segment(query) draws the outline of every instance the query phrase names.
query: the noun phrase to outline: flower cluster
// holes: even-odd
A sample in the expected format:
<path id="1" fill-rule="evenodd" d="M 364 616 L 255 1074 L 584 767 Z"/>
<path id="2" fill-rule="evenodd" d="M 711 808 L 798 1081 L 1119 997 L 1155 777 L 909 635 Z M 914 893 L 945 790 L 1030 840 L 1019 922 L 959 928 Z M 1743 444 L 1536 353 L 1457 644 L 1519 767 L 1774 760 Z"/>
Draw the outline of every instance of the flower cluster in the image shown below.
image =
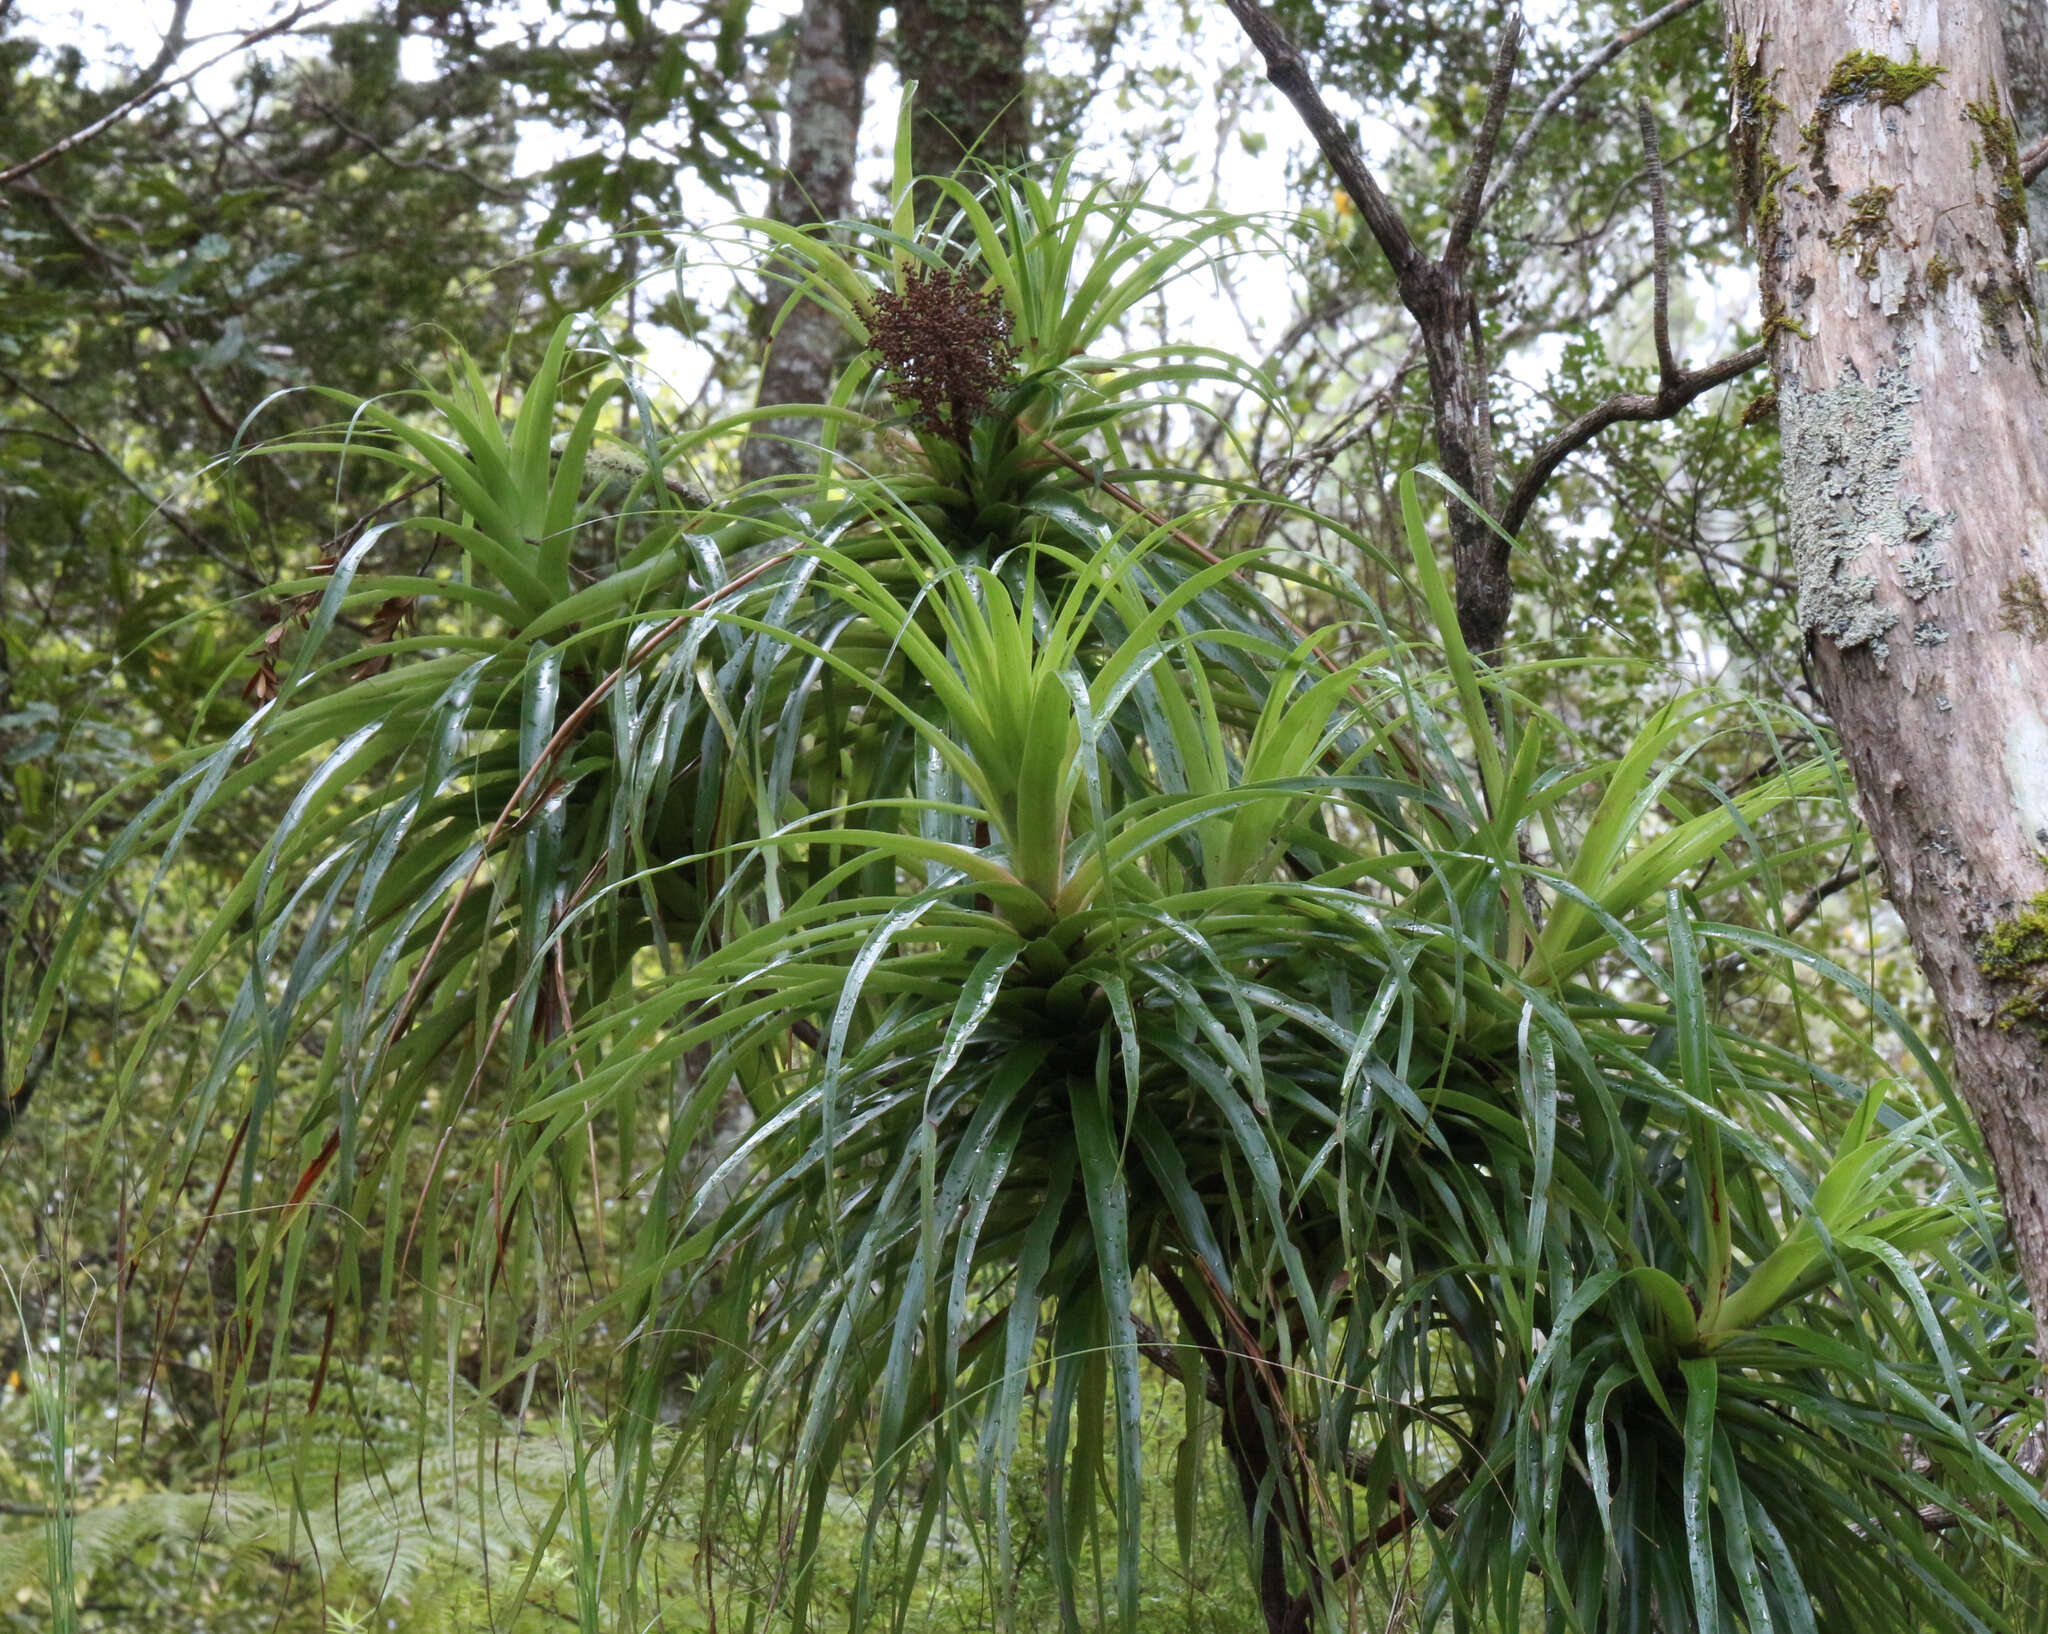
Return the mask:
<path id="1" fill-rule="evenodd" d="M 1012 320 L 998 290 L 979 291 L 971 274 L 961 269 L 927 265 L 908 272 L 901 292 L 880 291 L 874 298 L 869 341 L 887 369 L 891 394 L 914 409 L 915 423 L 966 448 L 972 422 L 990 409 L 994 397 L 1015 378 L 1018 349 L 1012 339 Z"/>

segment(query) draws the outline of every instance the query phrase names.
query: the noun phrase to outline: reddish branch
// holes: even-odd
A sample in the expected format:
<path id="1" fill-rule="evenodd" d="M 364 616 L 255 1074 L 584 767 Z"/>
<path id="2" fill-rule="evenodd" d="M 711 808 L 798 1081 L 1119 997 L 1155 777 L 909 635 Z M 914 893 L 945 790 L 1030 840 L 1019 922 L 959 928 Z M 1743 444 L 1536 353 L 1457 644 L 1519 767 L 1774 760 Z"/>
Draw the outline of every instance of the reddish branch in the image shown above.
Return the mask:
<path id="1" fill-rule="evenodd" d="M 1464 1468 L 1450 1470 L 1422 1494 L 1420 1503 L 1412 1506 L 1405 1495 L 1398 1495 L 1396 1511 L 1325 1570 L 1330 1583 L 1339 1582 L 1361 1563 L 1411 1530 L 1424 1517 L 1443 1522 L 1448 1520 L 1445 1509 L 1470 1483 L 1470 1475 Z M 1296 1598 L 1282 1634 L 1306 1634 L 1314 1615 L 1315 1601 L 1312 1593 L 1306 1592 Z"/>
<path id="2" fill-rule="evenodd" d="M 1257 1544 L 1259 1601 L 1268 1634 L 1286 1634 L 1296 1604 L 1286 1585 L 1287 1532 L 1292 1529 L 1298 1549 L 1306 1559 L 1303 1496 L 1275 1422 L 1282 1405 L 1272 1399 L 1265 1357 L 1240 1334 L 1227 1349 L 1193 1293 L 1168 1264 L 1154 1262 L 1151 1273 L 1172 1304 L 1186 1334 L 1207 1364 L 1210 1395 L 1222 1403 L 1222 1438 L 1237 1479 L 1247 1519 L 1257 1526 L 1263 1513 Z M 1226 1319 L 1236 1314 L 1224 1307 Z"/>

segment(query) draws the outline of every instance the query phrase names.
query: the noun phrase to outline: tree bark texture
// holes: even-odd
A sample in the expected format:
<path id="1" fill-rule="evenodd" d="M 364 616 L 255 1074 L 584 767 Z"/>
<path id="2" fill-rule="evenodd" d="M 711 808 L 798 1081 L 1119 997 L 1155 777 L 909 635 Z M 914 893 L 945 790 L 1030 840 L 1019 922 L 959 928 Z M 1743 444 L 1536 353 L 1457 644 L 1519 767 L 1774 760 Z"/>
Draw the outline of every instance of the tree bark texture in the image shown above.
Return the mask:
<path id="1" fill-rule="evenodd" d="M 913 167 L 920 176 L 951 176 L 970 154 L 979 162 L 995 165 L 1021 163 L 1029 153 L 1030 121 L 1023 74 L 1029 31 L 1022 0 L 898 0 L 895 60 L 902 78 L 917 85 L 911 135 Z"/>
<path id="2" fill-rule="evenodd" d="M 2007 62 L 2010 100 L 2023 151 L 2048 132 L 2048 0 L 2004 0 L 2000 28 Z M 2048 222 L 2048 173 L 2041 175 L 2029 188 L 2030 215 Z M 2037 269 L 2034 280 L 2037 306 L 2048 301 L 2048 272 Z"/>
<path id="3" fill-rule="evenodd" d="M 1987 1139 L 2036 1311 L 2048 1314 L 2048 397 L 1998 9 L 1991 0 L 1730 0 L 1734 146 L 1757 241 L 1765 332 L 1777 381 L 1784 491 L 1803 627 L 1823 698 L 1841 736 L 1895 903 L 1950 1027 L 1956 1083 Z"/>
<path id="4" fill-rule="evenodd" d="M 843 218 L 850 213 L 865 88 L 877 41 L 878 0 L 805 0 L 787 90 L 788 123 L 786 161 L 772 193 L 771 212 L 780 221 L 801 227 Z M 816 301 L 799 301 L 787 311 L 769 343 L 757 396 L 760 405 L 823 402 L 829 397 L 850 341 L 840 320 Z M 816 420 L 778 417 L 761 424 L 742 449 L 742 475 L 749 481 L 810 468 L 815 458 L 804 444 L 816 438 Z M 774 311 L 786 300 L 789 268 L 772 268 L 766 299 Z"/>

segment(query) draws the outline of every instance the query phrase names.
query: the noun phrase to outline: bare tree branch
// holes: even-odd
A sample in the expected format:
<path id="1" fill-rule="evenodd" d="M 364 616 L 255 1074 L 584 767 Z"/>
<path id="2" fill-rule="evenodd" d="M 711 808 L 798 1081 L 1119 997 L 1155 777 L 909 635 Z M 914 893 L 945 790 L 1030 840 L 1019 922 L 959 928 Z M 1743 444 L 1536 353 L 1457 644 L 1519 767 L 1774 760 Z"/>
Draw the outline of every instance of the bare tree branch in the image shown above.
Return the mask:
<path id="1" fill-rule="evenodd" d="M 1450 230 L 1441 262 L 1448 267 L 1463 265 L 1473 233 L 1482 215 L 1486 186 L 1513 80 L 1515 62 L 1523 25 L 1522 14 L 1518 7 L 1507 16 L 1498 48 L 1484 117 L 1474 145 L 1463 196 Z"/>
<path id="2" fill-rule="evenodd" d="M 1290 100 L 1403 285 L 1417 269 L 1428 265 L 1403 219 L 1372 176 L 1348 133 L 1316 92 L 1301 55 L 1279 24 L 1254 0 L 1225 0 L 1226 5 L 1265 61 L 1269 80 Z"/>
<path id="3" fill-rule="evenodd" d="M 1501 517 L 1501 525 L 1509 534 L 1518 532 L 1557 466 L 1613 424 L 1671 419 L 1697 397 L 1765 362 L 1765 348 L 1758 343 L 1699 370 L 1680 370 L 1676 379 L 1653 394 L 1622 393 L 1611 398 L 1586 413 L 1546 442 L 1538 451 L 1517 482 Z"/>
<path id="4" fill-rule="evenodd" d="M 154 80 L 146 74 L 144 86 L 108 112 L 35 155 L 0 171 L 0 186 L 10 186 L 103 133 L 155 99 L 164 92 L 189 82 L 211 67 L 236 54 L 289 31 L 310 16 L 328 8 L 334 0 L 302 0 L 292 10 L 267 25 L 238 36 L 234 43 L 178 76 L 164 79 L 160 67 Z M 182 49 L 182 15 L 164 42 L 168 53 L 174 42 Z M 164 52 L 160 52 L 158 62 L 168 68 Z"/>
<path id="5" fill-rule="evenodd" d="M 1764 361 L 1764 348 L 1759 344 L 1695 372 L 1680 367 L 1671 341 L 1669 322 L 1670 249 L 1668 212 L 1658 134 L 1649 100 L 1639 97 L 1636 112 L 1651 206 L 1653 249 L 1653 333 L 1659 369 L 1659 390 L 1653 394 L 1618 394 L 1582 416 L 1543 445 L 1518 482 L 1502 514 L 1502 526 L 1510 533 L 1518 532 L 1551 475 L 1564 459 L 1615 423 L 1670 419 L 1700 395 Z"/>
<path id="6" fill-rule="evenodd" d="M 1458 620 L 1468 648 L 1487 659 L 1501 649 L 1512 604 L 1509 539 L 1523 524 L 1547 480 L 1564 459 L 1612 424 L 1670 418 L 1701 394 L 1764 361 L 1760 345 L 1694 372 L 1678 367 L 1668 334 L 1669 233 L 1655 125 L 1642 117 L 1653 213 L 1659 388 L 1654 394 L 1620 394 L 1591 410 L 1546 442 L 1516 484 L 1504 509 L 1496 512 L 1486 373 L 1475 300 L 1463 274 L 1471 237 L 1543 122 L 1591 75 L 1644 35 L 1698 2 L 1675 0 L 1600 48 L 1548 97 L 1519 138 L 1489 190 L 1487 178 L 1504 111 L 1521 27 L 1520 13 L 1511 14 L 1496 56 L 1487 109 L 1442 261 L 1422 254 L 1400 213 L 1377 184 L 1345 128 L 1319 94 L 1295 45 L 1258 0 L 1224 0 L 1266 63 L 1268 79 L 1289 98 L 1395 273 L 1401 303 L 1417 323 L 1428 366 L 1438 464 L 1450 480 L 1486 511 L 1483 517 L 1454 502 L 1448 512 Z M 1498 515 L 1499 533 L 1486 519 Z"/>
<path id="7" fill-rule="evenodd" d="M 1224 0 L 1266 62 L 1268 79 L 1288 96 L 1394 271 L 1401 303 L 1418 325 L 1428 366 L 1437 460 L 1446 476 L 1487 514 L 1453 503 L 1448 514 L 1458 619 L 1466 643 L 1474 652 L 1489 656 L 1501 647 L 1512 603 L 1508 548 L 1488 523 L 1494 496 L 1482 480 L 1486 465 L 1481 420 L 1484 394 L 1475 378 L 1466 340 L 1474 300 L 1463 276 L 1462 261 L 1434 261 L 1418 249 L 1408 226 L 1371 175 L 1358 150 L 1309 77 L 1301 55 L 1278 23 L 1254 0 Z"/>
<path id="8" fill-rule="evenodd" d="M 185 32 L 193 0 L 174 0 L 172 17 L 163 35 L 158 54 L 139 76 L 138 87 L 158 81 L 183 53 L 189 42 Z"/>
<path id="9" fill-rule="evenodd" d="M 1662 161 L 1653 113 L 1647 97 L 1638 97 L 1636 112 L 1645 161 L 1645 173 L 1651 196 L 1653 247 L 1653 329 L 1661 387 L 1668 389 L 1683 375 L 1675 358 L 1669 334 L 1669 230 Z"/>
<path id="10" fill-rule="evenodd" d="M 1596 51 L 1546 96 L 1512 145 L 1486 197 L 1481 216 L 1491 209 L 1528 153 L 1544 125 L 1589 80 L 1635 42 L 1697 5 L 1701 0 L 1671 0 L 1664 7 L 1621 32 Z"/>

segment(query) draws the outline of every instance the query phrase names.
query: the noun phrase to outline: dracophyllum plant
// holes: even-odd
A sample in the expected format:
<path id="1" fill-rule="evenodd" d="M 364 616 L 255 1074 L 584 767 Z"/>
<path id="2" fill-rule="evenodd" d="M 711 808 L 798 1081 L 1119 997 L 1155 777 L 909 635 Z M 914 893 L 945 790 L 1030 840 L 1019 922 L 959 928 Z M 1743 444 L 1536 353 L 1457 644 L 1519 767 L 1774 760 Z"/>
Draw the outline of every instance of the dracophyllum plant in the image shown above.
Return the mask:
<path id="1" fill-rule="evenodd" d="M 609 1440 L 609 1491 L 578 1485 L 522 1549 L 571 1553 L 591 1618 L 648 1626 L 644 1566 L 670 1526 L 717 1540 L 700 1592 L 764 1626 L 821 1626 L 820 1535 L 851 1504 L 865 1539 L 832 1621 L 904 1623 L 935 1570 L 934 1532 L 964 1518 L 1000 1622 L 1041 1549 L 1059 1625 L 1139 1627 L 1218 1503 L 1244 1543 L 1245 1608 L 1274 1632 L 1419 1623 L 1461 1629 L 2000 1629 L 2048 1531 L 2048 1509 L 2006 1456 L 2036 1418 L 1977 1162 L 1931 1052 L 1848 970 L 1772 931 L 1763 904 L 1848 821 L 1832 763 L 1767 738 L 1786 718 L 1699 695 L 1658 711 L 1619 760 L 1592 758 L 1539 702 L 1548 671 L 1479 667 L 1460 644 L 1414 477 L 1402 575 L 1431 617 L 1403 629 L 1334 562 L 1237 550 L 1222 521 L 1252 486 L 1240 472 L 1174 471 L 1171 515 L 1118 428 L 1257 372 L 1213 355 L 1104 357 L 1134 302 L 1163 297 L 1244 223 L 1149 216 L 1057 175 L 942 190 L 951 241 L 902 202 L 888 227 L 759 228 L 862 347 L 819 421 L 817 473 L 767 494 L 676 491 L 760 415 L 643 442 L 594 495 L 584 475 L 606 386 L 574 378 L 565 333 L 505 428 L 481 378 L 405 410 L 365 404 L 326 446 L 364 448 L 454 510 L 387 518 L 302 585 L 302 622 L 249 654 L 250 722 L 166 766 L 39 972 L 16 960 L 11 997 L 27 1031 L 93 984 L 142 984 L 145 1017 L 210 1003 L 218 1042 L 185 1094 L 144 1223 L 173 1218 L 185 1163 L 235 1131 L 212 1228 L 235 1241 L 237 1300 L 273 1340 L 240 1348 L 220 1398 L 232 1418 L 258 1379 L 398 1346 L 453 1358 L 475 1413 L 546 1412 Z M 283 818 L 252 843 L 175 969 L 121 967 L 100 928 L 114 881 L 181 891 L 188 835 L 279 789 Z M 1805 1005 L 1797 1031 L 1760 1019 L 1730 996 L 1730 958 Z M 407 537 L 460 552 L 460 568 L 389 567 Z M 146 1018 L 126 1042 L 139 1069 L 163 1034 Z M 1774 770 L 1724 788 L 1746 745 Z"/>

